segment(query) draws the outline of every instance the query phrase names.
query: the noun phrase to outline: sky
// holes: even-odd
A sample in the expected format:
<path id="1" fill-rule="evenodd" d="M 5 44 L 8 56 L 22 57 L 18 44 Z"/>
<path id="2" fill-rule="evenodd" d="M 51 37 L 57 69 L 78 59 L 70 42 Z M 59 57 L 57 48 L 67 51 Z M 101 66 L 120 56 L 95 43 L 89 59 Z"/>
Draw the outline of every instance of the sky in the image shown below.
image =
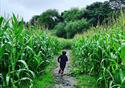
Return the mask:
<path id="1" fill-rule="evenodd" d="M 65 11 L 63 10 L 68 10 L 68 9 L 76 7 L 80 8 L 84 8 L 88 5 L 92 4 L 94 2 L 103 2 L 108 0 L 0 0 L 0 15 L 4 16 L 5 17 L 12 15 L 12 13 L 13 13 L 19 16 L 20 17 L 24 17 L 22 18 L 26 21 L 29 21 L 32 17 L 32 16 L 41 14 L 43 12 L 47 10 L 48 9 L 56 9 L 60 12 Z"/>

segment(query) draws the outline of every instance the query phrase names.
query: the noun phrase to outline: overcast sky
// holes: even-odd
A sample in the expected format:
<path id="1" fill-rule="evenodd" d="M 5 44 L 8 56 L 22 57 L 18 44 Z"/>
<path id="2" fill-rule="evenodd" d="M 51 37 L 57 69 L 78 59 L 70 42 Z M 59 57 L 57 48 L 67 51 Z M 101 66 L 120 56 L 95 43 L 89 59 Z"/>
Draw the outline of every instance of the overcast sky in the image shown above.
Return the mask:
<path id="1" fill-rule="evenodd" d="M 21 17 L 23 17 L 25 21 L 27 21 L 34 15 L 38 15 L 42 13 L 44 11 L 48 9 L 56 9 L 60 12 L 71 8 L 73 7 L 77 7 L 82 8 L 87 6 L 88 5 L 92 4 L 92 3 L 97 1 L 101 2 L 108 1 L 106 0 L 0 0 L 0 15 L 4 16 L 11 15 L 13 13 L 17 14 Z"/>

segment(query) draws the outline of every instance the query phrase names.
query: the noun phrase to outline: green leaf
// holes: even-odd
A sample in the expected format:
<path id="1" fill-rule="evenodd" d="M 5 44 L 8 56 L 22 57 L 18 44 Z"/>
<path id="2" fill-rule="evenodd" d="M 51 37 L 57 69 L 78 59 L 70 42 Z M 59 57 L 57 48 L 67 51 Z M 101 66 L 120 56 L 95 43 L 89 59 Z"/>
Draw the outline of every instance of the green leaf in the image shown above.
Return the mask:
<path id="1" fill-rule="evenodd" d="M 18 62 L 22 63 L 25 67 L 27 69 L 29 69 L 27 63 L 23 60 L 18 60 Z"/>
<path id="2" fill-rule="evenodd" d="M 13 13 L 13 26 L 14 30 L 18 30 L 17 29 L 18 27 L 18 21 L 15 15 Z M 16 32 L 17 31 L 15 31 L 15 32 Z"/>
<path id="3" fill-rule="evenodd" d="M 3 21 L 3 17 L 0 17 L 0 26 L 1 26 Z"/>
<path id="4" fill-rule="evenodd" d="M 123 64 L 125 64 L 125 43 L 122 43 L 121 52 L 120 56 L 122 60 Z"/>

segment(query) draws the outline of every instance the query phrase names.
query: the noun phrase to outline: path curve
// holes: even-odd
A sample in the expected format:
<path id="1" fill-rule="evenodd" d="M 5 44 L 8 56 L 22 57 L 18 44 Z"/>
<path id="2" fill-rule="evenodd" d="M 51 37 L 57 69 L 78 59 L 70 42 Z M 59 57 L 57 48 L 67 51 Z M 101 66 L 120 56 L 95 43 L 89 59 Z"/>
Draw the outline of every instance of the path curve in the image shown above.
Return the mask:
<path id="1" fill-rule="evenodd" d="M 58 65 L 56 68 L 57 69 L 54 69 L 55 82 L 55 86 L 52 88 L 76 88 L 74 87 L 76 84 L 75 78 L 73 78 L 70 74 L 70 69 L 71 71 L 70 64 L 70 51 L 68 50 L 66 50 L 68 58 L 69 61 L 68 61 L 65 69 L 63 78 L 60 78 L 62 77 L 58 74 L 59 66 L 59 64 L 57 63 Z M 57 57 L 56 57 L 55 61 L 57 62 Z"/>

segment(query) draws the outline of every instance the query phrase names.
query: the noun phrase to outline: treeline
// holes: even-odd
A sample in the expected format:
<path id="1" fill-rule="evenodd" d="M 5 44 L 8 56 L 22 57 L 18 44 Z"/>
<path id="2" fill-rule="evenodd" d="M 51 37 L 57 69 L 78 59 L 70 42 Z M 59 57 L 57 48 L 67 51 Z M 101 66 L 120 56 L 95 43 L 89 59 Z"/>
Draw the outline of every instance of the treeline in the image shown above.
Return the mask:
<path id="1" fill-rule="evenodd" d="M 74 8 L 65 11 L 60 14 L 57 10 L 53 9 L 54 10 L 50 9 L 48 10 L 39 15 L 33 16 L 31 20 L 30 21 L 31 25 L 36 26 L 37 26 L 43 29 L 54 30 L 56 31 L 56 35 L 59 37 L 69 38 L 73 38 L 76 33 L 80 33 L 86 31 L 90 27 L 100 25 L 109 24 L 113 22 L 113 20 L 116 20 L 120 14 L 121 10 L 124 10 L 125 6 L 125 0 L 109 0 L 111 1 L 100 2 L 96 2 L 92 4 L 87 6 L 85 9 Z"/>

